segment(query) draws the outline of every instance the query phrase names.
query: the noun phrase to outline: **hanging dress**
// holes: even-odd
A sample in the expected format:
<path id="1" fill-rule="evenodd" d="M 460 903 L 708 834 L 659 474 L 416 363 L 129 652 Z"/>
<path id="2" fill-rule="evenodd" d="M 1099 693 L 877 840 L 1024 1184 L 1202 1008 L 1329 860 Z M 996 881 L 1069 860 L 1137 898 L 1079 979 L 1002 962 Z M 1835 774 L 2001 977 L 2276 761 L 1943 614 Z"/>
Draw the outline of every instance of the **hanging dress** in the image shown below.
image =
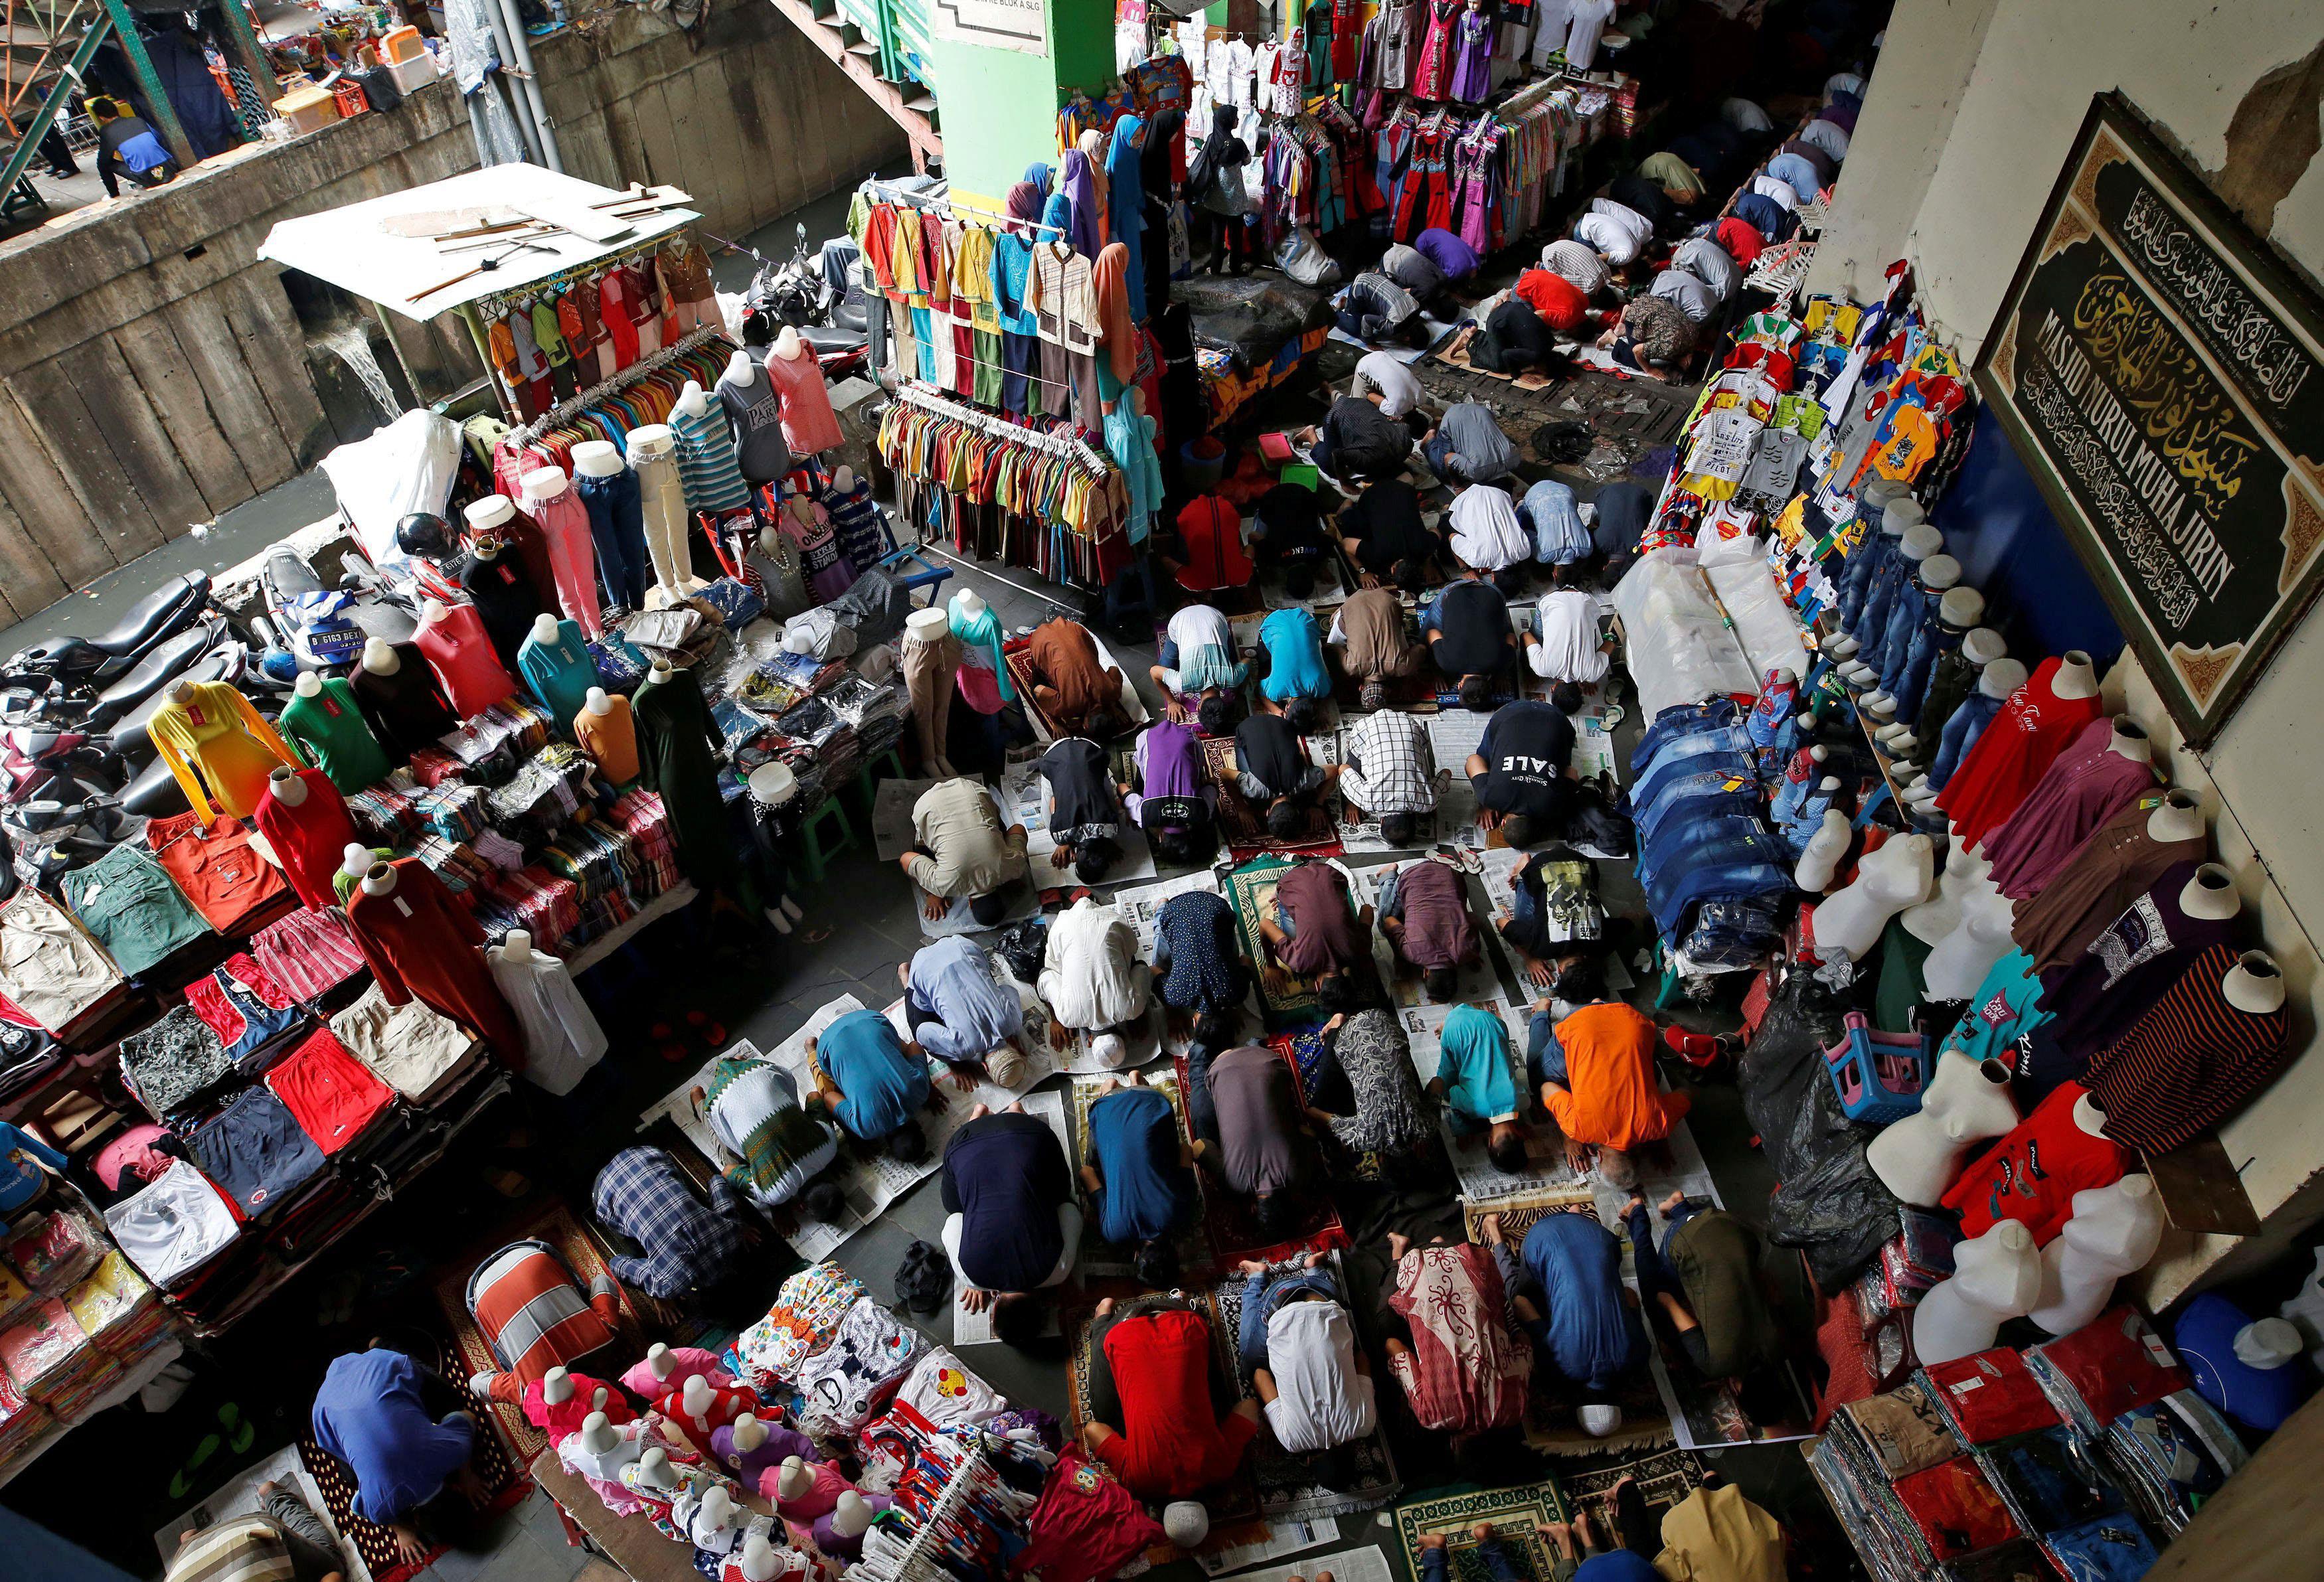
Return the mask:
<path id="1" fill-rule="evenodd" d="M 1464 0 L 1428 0 L 1427 30 L 1414 70 L 1410 91 L 1417 97 L 1431 100 L 1446 98 L 1452 83 L 1457 24 L 1465 13 Z"/>

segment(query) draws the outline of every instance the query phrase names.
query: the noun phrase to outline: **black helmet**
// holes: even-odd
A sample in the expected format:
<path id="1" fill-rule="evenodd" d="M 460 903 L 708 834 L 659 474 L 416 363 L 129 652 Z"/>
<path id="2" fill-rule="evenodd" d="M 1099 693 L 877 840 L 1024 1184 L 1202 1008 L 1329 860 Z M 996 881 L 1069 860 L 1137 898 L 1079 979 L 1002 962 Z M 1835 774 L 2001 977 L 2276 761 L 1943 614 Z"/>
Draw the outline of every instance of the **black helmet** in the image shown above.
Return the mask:
<path id="1" fill-rule="evenodd" d="M 399 523 L 396 535 L 399 547 L 405 556 L 429 559 L 439 558 L 452 552 L 456 546 L 455 535 L 444 518 L 425 511 L 408 514 Z"/>

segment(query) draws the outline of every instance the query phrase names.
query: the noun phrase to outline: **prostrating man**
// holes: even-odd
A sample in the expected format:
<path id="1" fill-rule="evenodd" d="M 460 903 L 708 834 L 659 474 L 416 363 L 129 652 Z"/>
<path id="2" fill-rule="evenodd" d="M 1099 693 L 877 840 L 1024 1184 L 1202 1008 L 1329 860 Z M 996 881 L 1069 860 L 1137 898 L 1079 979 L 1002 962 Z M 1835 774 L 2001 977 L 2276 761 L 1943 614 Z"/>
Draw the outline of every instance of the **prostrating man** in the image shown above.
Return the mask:
<path id="1" fill-rule="evenodd" d="M 1179 1297 L 1150 1293 L 1120 1304 L 1111 1296 L 1100 1303 L 1093 1330 L 1093 1353 L 1090 1383 L 1092 1419 L 1082 1430 L 1087 1450 L 1112 1468 L 1132 1493 L 1148 1500 L 1181 1500 L 1231 1476 L 1257 1429 L 1261 1409 L 1256 1399 L 1237 1401 L 1221 1415 L 1234 1393 L 1218 1361 L 1207 1321 Z"/>
<path id="2" fill-rule="evenodd" d="M 878 1011 L 858 1010 L 844 1014 L 806 1044 L 817 1082 L 816 1098 L 849 1135 L 865 1142 L 884 1145 L 893 1157 L 905 1164 L 917 1164 L 927 1156 L 927 1140 L 917 1119 L 931 1092 L 926 1060 L 919 1045 L 900 1040 L 888 1018 Z"/>
<path id="3" fill-rule="evenodd" d="M 1489 722 L 1477 750 L 1465 765 L 1485 823 L 1500 828 L 1507 844 L 1520 850 L 1563 834 L 1574 796 L 1571 761 L 1576 737 L 1571 719 L 1552 704 L 1521 698 L 1501 706 Z"/>
<path id="4" fill-rule="evenodd" d="M 1340 1116 L 1311 1107 L 1309 1118 L 1328 1127 L 1338 1144 L 1351 1153 L 1377 1154 L 1394 1179 L 1436 1156 L 1437 1130 L 1434 1102 L 1424 1091 L 1414 1071 L 1406 1036 L 1394 1011 L 1378 1007 L 1333 1016 L 1323 1026 L 1328 1060 L 1347 1085 L 1354 1113 Z M 1328 1071 L 1318 1088 L 1330 1085 Z"/>
<path id="5" fill-rule="evenodd" d="M 1185 1139 L 1174 1107 L 1164 1094 L 1139 1082 L 1134 1072 L 1104 1080 L 1105 1087 L 1088 1108 L 1089 1155 L 1080 1173 L 1100 1237 L 1108 1243 L 1135 1248 L 1135 1276 L 1148 1287 L 1167 1288 L 1180 1273 L 1172 1238 L 1192 1223 L 1200 1208 L 1192 1147 Z"/>
<path id="6" fill-rule="evenodd" d="M 1434 811 L 1437 796 L 1437 772 L 1431 742 L 1421 719 L 1397 710 L 1382 710 L 1358 722 L 1347 733 L 1339 792 L 1360 811 L 1380 821 L 1382 837 L 1393 848 L 1409 847 L 1416 837 L 1418 818 Z"/>
<path id="7" fill-rule="evenodd" d="M 1323 658 L 1321 630 L 1313 613 L 1302 606 L 1275 610 L 1263 620 L 1259 635 L 1266 667 L 1259 689 L 1267 702 L 1280 706 L 1286 722 L 1302 736 L 1314 732 L 1319 722 L 1320 706 L 1330 695 L 1332 684 Z"/>
<path id="8" fill-rule="evenodd" d="M 720 1291 L 746 1272 L 748 1212 L 741 1192 L 724 1175 L 711 1178 L 706 1207 L 696 1191 L 692 1179 L 660 1148 L 641 1145 L 619 1152 L 596 1173 L 592 1194 L 593 1211 L 601 1224 L 638 1244 L 642 1255 L 612 1255 L 606 1264 L 614 1277 L 664 1301 L 703 1296 Z"/>
<path id="9" fill-rule="evenodd" d="M 1613 1186 L 1628 1187 L 1638 1178 L 1633 1150 L 1665 1138 L 1692 1106 L 1687 1093 L 1662 1091 L 1654 1059 L 1658 1037 L 1653 1021 L 1634 1007 L 1607 997 L 1600 970 L 1593 961 L 1570 962 L 1559 975 L 1559 989 L 1577 1007 L 1550 1027 L 1551 1001 L 1536 1002 L 1528 1063 L 1545 1105 L 1566 1138 L 1568 1160 L 1577 1171 L 1591 1169 L 1593 1152 L 1598 1173 Z"/>
<path id="10" fill-rule="evenodd" d="M 1061 614 L 1036 627 L 1028 641 L 1030 664 L 1035 676 L 1034 700 L 1063 732 L 1102 739 L 1120 731 L 1127 721 L 1122 707 L 1123 676 L 1118 667 L 1106 664 L 1091 632 L 1079 623 Z"/>
<path id="11" fill-rule="evenodd" d="M 1445 1021 L 1440 1042 L 1440 1064 L 1429 1089 L 1444 1104 L 1456 1134 L 1487 1131 L 1487 1154 L 1495 1167 L 1509 1174 L 1524 1173 L 1526 1164 L 1524 1132 L 1518 1118 L 1518 1098 L 1508 1033 L 1499 1014 L 1481 1005 L 1456 1006 Z"/>
<path id="12" fill-rule="evenodd" d="M 1465 881 L 1455 865 L 1431 856 L 1391 870 L 1381 879 L 1379 904 L 1379 924 L 1397 957 L 1421 971 L 1428 998 L 1439 1004 L 1451 1000 L 1455 993 L 1460 968 L 1479 959 L 1478 941 L 1470 915 Z"/>
<path id="13" fill-rule="evenodd" d="M 1296 1076 L 1282 1057 L 1262 1045 L 1243 1045 L 1215 1053 L 1200 1026 L 1189 1058 L 1188 1111 L 1193 1132 L 1202 1145 L 1195 1156 L 1216 1169 L 1228 1191 L 1249 1199 L 1260 1231 L 1272 1237 L 1286 1235 L 1296 1225 L 1304 1197 L 1320 1175 L 1320 1163 L 1306 1128 Z"/>
<path id="14" fill-rule="evenodd" d="M 1456 495 L 1447 514 L 1450 546 L 1458 563 L 1491 576 L 1505 592 L 1517 585 L 1522 568 L 1534 558 L 1535 542 L 1517 516 L 1514 503 L 1508 492 L 1494 483 L 1466 486 Z"/>
<path id="15" fill-rule="evenodd" d="M 1317 567 L 1327 547 L 1323 504 L 1315 492 L 1297 483 L 1277 484 L 1260 497 L 1255 504 L 1250 540 L 1259 565 L 1281 571 L 1285 593 L 1292 599 L 1305 599 L 1314 592 Z"/>
<path id="16" fill-rule="evenodd" d="M 899 971 L 904 984 L 906 1014 L 914 1040 L 924 1052 L 966 1074 L 981 1066 L 997 1085 L 1013 1090 L 1023 1074 L 1026 1055 L 1022 1041 L 1025 1011 L 1021 997 L 1013 984 L 1001 981 L 990 952 L 964 937 L 955 936 L 925 944 Z"/>
<path id="17" fill-rule="evenodd" d="M 1174 1012 L 1195 1016 L 1231 1011 L 1241 1005 L 1250 987 L 1251 964 L 1241 950 L 1238 927 L 1231 906 L 1215 892 L 1197 890 L 1170 897 L 1157 915 L 1153 969 L 1164 1003 Z"/>
<path id="18" fill-rule="evenodd" d="M 1366 586 L 1351 596 L 1336 612 L 1325 641 L 1340 648 L 1342 671 L 1359 684 L 1360 706 L 1370 712 L 1384 707 L 1387 678 L 1408 676 L 1417 669 L 1423 651 L 1411 637 L 1398 593 L 1386 587 Z"/>
<path id="19" fill-rule="evenodd" d="M 1516 447 L 1501 428 L 1489 406 L 1471 400 L 1449 406 L 1423 447 L 1431 470 L 1447 483 L 1489 483 L 1512 474 L 1518 459 Z"/>
<path id="20" fill-rule="evenodd" d="M 1790 1403 L 1779 1381 L 1780 1334 L 1760 1268 L 1761 1247 L 1755 1232 L 1730 1213 L 1674 1191 L 1660 1206 L 1665 1228 L 1660 1249 L 1655 1247 L 1644 1197 L 1634 1193 L 1625 1207 L 1625 1225 L 1634 1247 L 1639 1288 L 1644 1299 L 1670 1324 L 1683 1352 L 1707 1379 L 1738 1379 L 1746 1384 L 1744 1409 L 1758 1422 L 1771 1422 L 1785 1415 Z"/>
<path id="21" fill-rule="evenodd" d="M 1054 869 L 1072 865 L 1083 885 L 1101 883 L 1121 856 L 1120 839 L 1123 817 L 1121 793 L 1112 777 L 1111 759 L 1105 750 L 1085 735 L 1060 737 L 1038 760 L 1038 770 L 1045 784 L 1047 826 L 1056 846 L 1049 861 Z"/>
<path id="22" fill-rule="evenodd" d="M 980 1103 L 946 1145 L 942 1171 L 942 1203 L 948 1215 L 941 1237 L 962 1285 L 960 1306 L 971 1313 L 990 1310 L 995 1338 L 1020 1347 L 1040 1335 L 1045 1322 L 1038 1292 L 1062 1284 L 1073 1271 L 1084 1219 L 1074 1198 L 1073 1177 L 1063 1146 L 1047 1123 L 1024 1111 L 1021 1100 L 997 1115 Z"/>
<path id="23" fill-rule="evenodd" d="M 1265 947 L 1283 971 L 1314 980 L 1315 994 L 1327 1011 L 1353 1010 L 1369 998 L 1375 986 L 1370 940 L 1374 911 L 1368 906 L 1357 910 L 1344 872 L 1329 862 L 1306 857 L 1278 874 L 1272 900 L 1259 920 Z"/>
<path id="24" fill-rule="evenodd" d="M 1596 596 L 1582 590 L 1568 588 L 1546 592 L 1537 602 L 1539 633 L 1527 632 L 1524 638 L 1526 661 L 1535 675 L 1554 683 L 1592 685 L 1606 677 L 1615 646 L 1612 637 L 1601 637 Z"/>
<path id="25" fill-rule="evenodd" d="M 1444 545 L 1441 536 L 1425 523 L 1418 490 L 1402 478 L 1381 478 L 1371 483 L 1339 515 L 1342 549 L 1357 564 L 1364 586 L 1378 586 L 1384 581 L 1407 591 L 1416 591 L 1431 578 L 1434 565 Z"/>
<path id="26" fill-rule="evenodd" d="M 1382 412 L 1410 424 L 1425 400 L 1425 391 L 1405 361 L 1387 352 L 1374 351 L 1359 359 L 1352 384 L 1356 394 L 1379 393 Z"/>
<path id="27" fill-rule="evenodd" d="M 933 922 L 945 917 L 952 899 L 968 897 L 973 918 L 979 926 L 996 926 L 1006 915 L 1011 902 L 1010 888 L 1027 878 L 1027 832 L 1022 824 L 1004 825 L 998 805 L 982 781 L 963 777 L 940 782 L 922 794 L 912 810 L 917 844 L 899 860 L 901 869 L 924 893 L 923 914 Z"/>
<path id="28" fill-rule="evenodd" d="M 336 1541 L 323 1521 L 298 1494 L 270 1480 L 258 1485 L 259 1509 L 204 1528 L 188 1527 L 180 1534 L 180 1547 L 167 1563 L 164 1582 L 340 1582 L 345 1571 Z"/>
<path id="29" fill-rule="evenodd" d="M 1170 698 L 1166 709 L 1172 722 L 1187 723 L 1194 713 L 1182 700 L 1189 696 L 1200 701 L 1240 689 L 1248 677 L 1247 667 L 1235 658 L 1235 646 L 1227 617 L 1213 606 L 1192 602 L 1171 615 L 1157 656 L 1160 662 L 1150 669 L 1152 679 Z"/>
<path id="30" fill-rule="evenodd" d="M 1476 568 L 1464 566 L 1462 575 L 1445 584 L 1421 613 L 1421 630 L 1436 668 L 1454 682 L 1462 705 L 1478 713 L 1490 710 L 1496 685 L 1512 665 L 1517 650 L 1517 638 L 1505 595 Z"/>
<path id="31" fill-rule="evenodd" d="M 1558 349 L 1556 330 L 1527 303 L 1512 294 L 1493 306 L 1470 347 L 1471 363 L 1481 369 L 1515 377 L 1532 372 L 1559 369 L 1566 360 Z"/>
<path id="32" fill-rule="evenodd" d="M 1523 1279 L 1517 1292 L 1518 1316 L 1551 1367 L 1584 1393 L 1581 1419 L 1586 1430 L 1601 1437 L 1619 1426 L 1620 1414 L 1610 1400 L 1628 1376 L 1646 1360 L 1646 1338 L 1631 1293 L 1621 1279 L 1622 1243 L 1591 1213 L 1546 1214 L 1526 1231 L 1522 1246 Z M 1504 1240 L 1499 1214 L 1483 1221 L 1488 1242 L 1499 1246 Z"/>
<path id="33" fill-rule="evenodd" d="M 1092 1054 L 1107 1067 L 1120 1066 L 1128 1057 L 1128 1042 L 1148 1010 L 1153 970 L 1139 958 L 1136 930 L 1111 907 L 1086 896 L 1054 920 L 1048 931 L 1038 990 L 1062 1028 L 1093 1035 Z"/>
<path id="34" fill-rule="evenodd" d="M 331 1363 L 313 1403 L 310 1420 L 314 1439 L 323 1449 L 349 1469 L 355 1485 L 352 1510 L 365 1521 L 391 1529 L 401 1560 L 414 1567 L 424 1561 L 431 1548 L 463 1533 L 473 1525 L 475 1479 L 468 1470 L 478 1429 L 466 1395 L 440 1376 L 403 1353 L 375 1343 L 369 1350 L 340 1356 Z"/>
<path id="35" fill-rule="evenodd" d="M 1302 431 L 1298 439 L 1309 446 L 1314 464 L 1333 477 L 1351 481 L 1392 477 L 1404 470 L 1413 447 L 1413 436 L 1404 421 L 1388 415 L 1382 407 L 1380 391 L 1367 394 L 1349 393 L 1334 400 L 1321 425 Z"/>
<path id="36" fill-rule="evenodd" d="M 713 1062 L 707 1083 L 692 1089 L 690 1097 L 697 1114 L 705 1118 L 724 1156 L 723 1179 L 765 1208 L 777 1208 L 797 1200 L 807 1219 L 833 1219 L 841 1207 L 840 1189 L 828 1180 L 810 1184 L 836 1157 L 837 1132 L 828 1121 L 807 1114 L 799 1102 L 795 1079 L 774 1062 L 728 1055 Z"/>
<path id="37" fill-rule="evenodd" d="M 1471 1464 L 1462 1452 L 1488 1430 L 1517 1423 L 1523 1416 L 1532 1364 L 1531 1349 L 1510 1325 L 1506 1250 L 1469 1244 L 1416 1246 L 1400 1232 L 1388 1236 L 1392 1266 L 1378 1319 L 1390 1373 L 1401 1385 L 1421 1426 L 1451 1433 L 1459 1475 L 1483 1483 L 1493 1469 Z"/>
<path id="38" fill-rule="evenodd" d="M 1247 1277 L 1240 1313 L 1239 1352 L 1242 1365 L 1252 1371 L 1254 1388 L 1278 1445 L 1294 1455 L 1329 1451 L 1367 1436 L 1377 1425 L 1377 1402 L 1370 1368 L 1335 1274 L 1323 1266 L 1326 1255 L 1317 1251 L 1292 1268 L 1275 1270 L 1257 1260 L 1243 1260 L 1238 1268 Z M 1328 1487 L 1338 1480 L 1328 1470 L 1322 1480 Z"/>
<path id="39" fill-rule="evenodd" d="M 1262 696 L 1254 711 L 1234 729 L 1237 788 L 1264 817 L 1269 834 L 1281 841 L 1296 837 L 1304 824 L 1305 812 L 1337 782 L 1341 766 L 1317 766 L 1311 761 L 1302 733 L 1286 719 L 1281 706 Z"/>

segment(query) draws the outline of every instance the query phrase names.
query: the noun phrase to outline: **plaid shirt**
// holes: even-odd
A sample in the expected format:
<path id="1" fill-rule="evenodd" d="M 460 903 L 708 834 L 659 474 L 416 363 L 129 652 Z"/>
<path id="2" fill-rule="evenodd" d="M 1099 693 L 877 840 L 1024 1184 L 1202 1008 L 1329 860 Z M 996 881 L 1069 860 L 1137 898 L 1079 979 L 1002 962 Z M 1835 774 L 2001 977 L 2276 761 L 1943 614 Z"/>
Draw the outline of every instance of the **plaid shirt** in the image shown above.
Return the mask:
<path id="1" fill-rule="evenodd" d="M 607 1264 L 616 1277 L 662 1300 L 716 1285 L 737 1268 L 745 1250 L 741 1228 L 745 1220 L 744 1200 L 724 1179 L 714 1176 L 710 1183 L 710 1208 L 706 1209 L 685 1173 L 659 1148 L 634 1147 L 616 1154 L 597 1174 L 593 1198 L 595 1213 L 603 1223 L 625 1234 L 648 1251 L 644 1258 L 612 1255 Z"/>
<path id="2" fill-rule="evenodd" d="M 1348 799 L 1374 817 L 1395 814 L 1421 814 L 1432 811 L 1436 802 L 1435 767 L 1432 745 L 1421 720 L 1401 711 L 1383 710 L 1363 719 L 1349 732 L 1346 740 L 1347 765 L 1339 786 Z"/>

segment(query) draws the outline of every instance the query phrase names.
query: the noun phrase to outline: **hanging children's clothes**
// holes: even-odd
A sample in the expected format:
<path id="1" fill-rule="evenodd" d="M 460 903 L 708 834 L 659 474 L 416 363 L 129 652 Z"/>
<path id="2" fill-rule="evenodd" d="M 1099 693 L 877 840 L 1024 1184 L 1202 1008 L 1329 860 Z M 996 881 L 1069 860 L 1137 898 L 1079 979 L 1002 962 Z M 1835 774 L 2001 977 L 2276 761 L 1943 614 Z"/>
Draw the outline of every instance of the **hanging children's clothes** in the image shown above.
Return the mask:
<path id="1" fill-rule="evenodd" d="M 1426 32 L 1415 64 L 1410 91 L 1417 97 L 1431 100 L 1447 98 L 1452 84 L 1457 24 L 1465 12 L 1464 0 L 1423 0 L 1426 6 Z"/>
<path id="2" fill-rule="evenodd" d="M 267 789 L 269 776 L 280 766 L 300 767 L 297 755 L 241 692 L 227 682 L 191 682 L 185 700 L 166 696 L 146 730 L 190 805 L 198 811 L 216 808 L 235 818 L 246 818 L 257 808 Z"/>

